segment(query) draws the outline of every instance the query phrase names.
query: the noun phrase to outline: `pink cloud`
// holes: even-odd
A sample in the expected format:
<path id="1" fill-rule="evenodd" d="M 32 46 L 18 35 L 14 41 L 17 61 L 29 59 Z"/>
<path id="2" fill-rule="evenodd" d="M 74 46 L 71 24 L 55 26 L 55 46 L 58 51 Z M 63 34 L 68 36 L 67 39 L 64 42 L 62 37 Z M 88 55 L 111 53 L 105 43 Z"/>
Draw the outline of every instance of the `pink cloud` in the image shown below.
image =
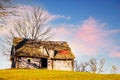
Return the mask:
<path id="1" fill-rule="evenodd" d="M 87 46 L 83 44 L 80 44 L 78 48 L 77 49 L 79 48 L 79 52 L 81 52 L 78 54 L 82 54 L 90 56 L 96 55 L 97 51 L 98 50 L 92 47 Z"/>
<path id="2" fill-rule="evenodd" d="M 63 27 L 60 27 L 59 29 L 58 27 L 56 31 L 60 33 L 61 34 L 69 34 L 70 32 Z"/>
<path id="3" fill-rule="evenodd" d="M 120 58 L 120 52 L 115 52 L 113 53 L 112 53 L 108 56 L 112 57 L 116 57 Z"/>
<path id="4" fill-rule="evenodd" d="M 88 19 L 83 22 L 83 23 L 79 28 L 79 29 L 76 34 L 76 38 L 75 38 L 79 43 L 80 40 L 88 45 L 97 46 L 103 46 L 105 41 L 104 42 L 104 38 L 106 34 L 104 36 L 104 31 L 101 27 L 101 25 L 102 25 L 103 28 L 105 26 L 102 24 L 100 24 L 94 19 L 95 18 L 90 17 Z"/>
<path id="5" fill-rule="evenodd" d="M 107 40 L 105 40 L 106 34 L 104 34 L 104 29 L 102 28 L 106 25 L 98 23 L 94 18 L 90 17 L 86 20 L 84 21 L 83 21 L 82 25 L 79 27 L 75 35 L 74 42 L 76 44 L 80 44 L 75 46 L 79 46 L 76 48 L 79 49 L 79 52 L 86 55 L 95 55 L 99 54 L 99 51 L 101 47 L 105 47 L 106 45 L 107 44 L 108 44 Z"/>
<path id="6" fill-rule="evenodd" d="M 66 26 L 60 25 L 61 26 L 56 28 L 55 26 L 53 29 L 53 33 L 55 33 L 54 36 L 55 34 L 54 40 L 66 40 L 69 36 L 70 35 L 71 37 L 71 31 L 68 30 L 64 27 Z M 66 38 L 66 36 L 67 36 L 67 37 Z"/>
<path id="7" fill-rule="evenodd" d="M 57 26 L 59 27 L 56 30 L 57 36 L 56 34 L 57 38 L 57 39 L 64 40 L 68 41 L 71 47 L 74 52 L 78 52 L 75 54 L 80 55 L 82 55 L 93 56 L 101 54 L 103 54 L 103 52 L 109 52 L 108 56 L 111 52 L 110 51 L 111 47 L 116 46 L 112 43 L 114 43 L 114 40 L 109 39 L 113 36 L 110 35 L 115 35 L 116 33 L 120 33 L 120 30 L 110 30 L 106 29 L 106 25 L 105 23 L 101 23 L 96 20 L 92 17 L 89 17 L 87 20 L 83 21 L 84 22 L 80 25 L 72 25 L 72 26 L 69 24 Z M 117 51 L 112 51 L 115 52 Z M 115 55 L 117 54 L 116 52 Z M 117 56 L 119 56 L 118 54 Z"/>
<path id="8" fill-rule="evenodd" d="M 110 51 L 110 52 L 109 56 L 112 57 L 116 57 L 120 58 L 120 46 L 116 46 L 112 47 L 112 49 Z"/>

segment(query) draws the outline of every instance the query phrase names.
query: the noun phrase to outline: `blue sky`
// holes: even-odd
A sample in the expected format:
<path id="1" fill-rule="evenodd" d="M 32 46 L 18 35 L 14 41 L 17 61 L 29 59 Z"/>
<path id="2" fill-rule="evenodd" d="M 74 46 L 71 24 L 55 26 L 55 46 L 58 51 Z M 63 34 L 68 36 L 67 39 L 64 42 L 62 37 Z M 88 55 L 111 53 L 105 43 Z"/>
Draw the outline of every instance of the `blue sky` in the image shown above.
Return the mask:
<path id="1" fill-rule="evenodd" d="M 22 0 L 18 0 L 20 1 L 16 1 L 15 4 L 17 3 L 17 4 L 33 6 L 42 6 L 50 15 L 54 16 L 48 24 L 53 27 L 53 31 L 55 32 L 55 36 L 53 40 L 61 40 L 66 41 L 69 43 L 72 50 L 75 54 L 77 59 L 78 58 L 81 61 L 86 61 L 93 57 L 97 58 L 97 60 L 101 60 L 99 59 L 104 58 L 106 59 L 105 69 L 104 69 L 106 73 L 109 73 L 112 65 L 115 65 L 120 67 L 119 60 L 120 62 L 120 36 L 119 38 L 120 32 L 120 0 L 30 0 L 26 1 Z"/>
<path id="2" fill-rule="evenodd" d="M 29 0 L 24 2 L 23 0 L 20 0 L 18 3 L 29 5 L 36 6 L 41 6 L 47 10 L 51 13 L 54 14 L 58 14 L 68 16 L 69 16 L 73 19 L 67 21 L 63 20 L 58 21 L 56 24 L 63 22 L 68 23 L 72 23 L 76 24 L 83 20 L 84 20 L 90 16 L 92 16 L 97 19 L 98 19 L 103 22 L 108 23 L 109 23 L 109 27 L 111 27 L 111 29 L 114 25 L 114 28 L 118 28 L 118 26 L 120 26 L 119 22 L 118 21 L 120 20 L 119 16 L 120 18 L 120 1 L 118 0 L 49 0 L 51 1 L 45 0 Z"/>
<path id="3" fill-rule="evenodd" d="M 32 4 L 30 5 L 38 5 L 42 6 L 41 5 L 51 13 L 55 14 L 59 14 L 69 16 L 70 16 L 73 18 L 69 21 L 66 22 L 78 23 L 81 20 L 83 20 L 89 17 L 90 16 L 94 16 L 95 18 L 99 18 L 101 20 L 106 22 L 111 23 L 114 25 L 118 25 L 118 26 L 120 25 L 116 24 L 118 20 L 119 21 L 120 19 L 117 17 L 120 17 L 120 4 L 119 6 L 120 1 L 118 0 L 50 0 L 52 1 L 44 0 L 34 0 Z M 30 3 L 28 2 L 27 2 L 28 4 Z M 31 1 L 32 3 L 32 0 Z M 38 3 L 35 3 L 36 2 Z"/>

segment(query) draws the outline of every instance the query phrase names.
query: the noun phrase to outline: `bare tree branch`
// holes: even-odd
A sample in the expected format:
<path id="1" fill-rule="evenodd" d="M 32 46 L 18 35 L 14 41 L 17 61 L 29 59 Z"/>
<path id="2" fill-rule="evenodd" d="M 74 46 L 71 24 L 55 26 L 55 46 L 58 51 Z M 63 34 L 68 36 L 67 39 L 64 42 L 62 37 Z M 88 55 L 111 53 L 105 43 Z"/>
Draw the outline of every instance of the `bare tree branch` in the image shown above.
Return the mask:
<path id="1" fill-rule="evenodd" d="M 97 63 L 95 58 L 91 58 L 89 61 L 89 66 L 91 67 L 91 71 L 94 73 L 96 73 L 97 69 Z"/>
<path id="2" fill-rule="evenodd" d="M 0 9 L 4 10 L 9 7 L 12 6 L 12 0 L 0 0 Z"/>
<path id="3" fill-rule="evenodd" d="M 19 20 L 15 20 L 15 22 L 11 27 L 7 27 L 7 30 L 9 34 L 6 38 L 7 39 L 4 41 L 7 41 L 2 43 L 8 46 L 13 46 L 12 45 L 12 41 L 13 37 L 29 38 L 32 39 L 47 40 L 51 39 L 52 35 L 51 32 L 51 28 L 46 26 L 47 22 L 49 16 L 48 16 L 44 14 L 44 10 L 42 8 L 38 7 L 34 7 L 30 13 L 29 12 L 24 16 L 23 17 L 18 19 Z M 8 47 L 10 52 L 10 49 L 11 51 L 10 47 Z M 5 44 L 8 43 L 10 44 Z"/>
<path id="4" fill-rule="evenodd" d="M 83 61 L 80 66 L 81 66 L 81 72 L 86 72 L 86 68 L 89 64 L 86 62 L 83 63 Z"/>
<path id="5" fill-rule="evenodd" d="M 117 73 L 119 70 L 118 66 L 114 65 L 112 65 L 111 72 L 113 74 L 117 74 Z"/>
<path id="6" fill-rule="evenodd" d="M 105 63 L 105 59 L 104 58 L 100 60 L 99 64 L 98 73 L 102 72 L 102 68 L 103 68 Z"/>
<path id="7" fill-rule="evenodd" d="M 6 16 L 10 13 L 12 12 L 8 12 L 7 9 L 8 8 L 12 6 L 12 0 L 0 0 L 0 17 L 5 16 Z"/>

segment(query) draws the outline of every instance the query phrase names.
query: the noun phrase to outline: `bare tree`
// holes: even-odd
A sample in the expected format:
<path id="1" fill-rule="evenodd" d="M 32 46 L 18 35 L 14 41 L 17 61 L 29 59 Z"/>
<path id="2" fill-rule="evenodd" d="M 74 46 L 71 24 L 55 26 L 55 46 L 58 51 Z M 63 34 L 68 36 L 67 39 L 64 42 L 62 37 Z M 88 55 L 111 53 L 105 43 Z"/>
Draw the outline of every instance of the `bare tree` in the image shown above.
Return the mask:
<path id="1" fill-rule="evenodd" d="M 7 15 L 9 12 L 8 13 L 7 8 L 10 8 L 12 5 L 12 0 L 0 0 L 0 18 Z"/>
<path id="2" fill-rule="evenodd" d="M 89 65 L 91 69 L 92 72 L 95 73 L 100 73 L 104 71 L 102 70 L 104 66 L 105 62 L 105 59 L 103 58 L 99 61 L 101 62 L 96 62 L 98 61 L 94 58 L 91 58 L 89 61 Z"/>
<path id="3" fill-rule="evenodd" d="M 103 68 L 105 63 L 105 59 L 103 58 L 99 61 L 101 62 L 96 62 L 98 61 L 94 58 L 92 58 L 87 62 L 80 62 L 77 60 L 76 59 L 75 66 L 75 71 L 84 72 L 88 72 L 99 73 L 103 72 Z M 90 69 L 90 70 L 89 71 L 89 69 Z"/>
<path id="4" fill-rule="evenodd" d="M 111 72 L 112 74 L 116 74 L 117 73 L 119 69 L 116 65 L 112 65 Z"/>
<path id="5" fill-rule="evenodd" d="M 86 67 L 88 66 L 88 62 L 82 62 L 80 66 L 81 66 L 81 70 L 80 71 L 82 72 L 86 72 Z"/>
<path id="6" fill-rule="evenodd" d="M 95 58 L 91 58 L 89 61 L 89 66 L 91 67 L 91 71 L 94 73 L 96 73 L 97 69 L 97 62 Z"/>
<path id="7" fill-rule="evenodd" d="M 0 9 L 5 9 L 7 7 L 11 6 L 11 0 L 0 0 Z"/>
<path id="8" fill-rule="evenodd" d="M 80 64 L 78 60 L 78 59 L 74 61 L 75 69 L 75 71 L 79 72 L 80 70 Z"/>
<path id="9" fill-rule="evenodd" d="M 102 58 L 99 63 L 98 73 L 104 72 L 102 70 L 104 66 L 105 62 L 105 60 L 106 59 Z"/>
<path id="10" fill-rule="evenodd" d="M 86 67 L 88 66 L 88 62 L 82 62 L 82 63 L 77 60 L 75 62 L 75 71 L 84 72 L 86 72 Z"/>
<path id="11" fill-rule="evenodd" d="M 51 38 L 51 34 L 49 34 L 51 30 L 51 28 L 50 27 L 46 27 L 46 23 L 48 19 L 48 16 L 44 14 L 44 10 L 42 8 L 38 7 L 35 7 L 31 10 L 33 10 L 33 12 L 29 14 L 28 12 L 28 14 L 23 17 L 25 18 L 20 19 L 17 21 L 15 23 L 13 27 L 14 31 L 10 30 L 10 32 L 12 35 L 13 36 L 27 38 L 36 39 L 45 40 L 49 40 L 47 39 Z"/>
<path id="12" fill-rule="evenodd" d="M 13 10 L 19 7 L 18 6 L 13 4 L 17 2 L 17 0 L 0 0 L 0 23 L 5 23 L 4 18 L 6 18 L 8 16 L 18 16 L 18 12 L 15 11 L 17 10 Z M 30 1 L 28 0 L 22 0 L 25 1 Z M 4 27 L 2 26 L 0 25 L 0 27 Z"/>
<path id="13" fill-rule="evenodd" d="M 2 43 L 5 44 L 5 47 L 7 44 L 8 49 L 8 53 L 10 53 L 10 49 L 11 45 L 12 47 L 12 41 L 13 37 L 29 38 L 32 39 L 47 40 L 49 40 L 52 36 L 51 32 L 51 28 L 46 26 L 46 24 L 48 20 L 48 17 L 50 17 L 44 14 L 44 9 L 43 9 L 39 7 L 35 7 L 33 8 L 32 8 L 31 12 L 29 12 L 24 16 L 23 17 L 18 19 L 19 20 L 15 20 L 15 21 L 12 25 L 12 27 L 8 27 L 6 28 L 9 34 L 8 36 L 7 34 L 6 38 L 5 36 L 6 40 L 2 40 Z M 9 46 L 8 48 L 9 45 L 10 47 Z"/>

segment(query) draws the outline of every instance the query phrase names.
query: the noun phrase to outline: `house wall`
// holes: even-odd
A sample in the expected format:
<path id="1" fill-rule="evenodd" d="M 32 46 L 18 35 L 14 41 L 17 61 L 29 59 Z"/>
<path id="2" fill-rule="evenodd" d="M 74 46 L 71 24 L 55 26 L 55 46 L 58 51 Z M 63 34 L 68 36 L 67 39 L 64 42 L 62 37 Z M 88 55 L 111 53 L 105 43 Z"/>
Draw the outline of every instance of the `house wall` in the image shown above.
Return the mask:
<path id="1" fill-rule="evenodd" d="M 52 66 L 53 66 L 52 61 L 49 57 L 48 60 L 48 64 L 47 69 L 52 70 L 53 69 Z"/>
<path id="2" fill-rule="evenodd" d="M 22 58 L 17 58 L 16 67 L 17 68 L 29 68 L 33 69 L 36 68 L 40 68 L 41 66 L 40 59 L 38 58 L 33 58 L 21 57 Z"/>
<path id="3" fill-rule="evenodd" d="M 18 57 L 20 58 L 15 58 L 17 59 L 16 62 L 16 68 L 28 68 L 35 69 L 42 68 L 42 59 L 40 58 L 34 58 L 22 57 Z M 73 66 L 73 60 L 56 60 L 48 58 L 47 61 L 47 69 L 52 70 L 52 69 L 55 70 L 65 70 L 72 71 L 74 67 Z M 29 59 L 30 61 L 31 62 L 28 61 Z"/>
<path id="4" fill-rule="evenodd" d="M 53 60 L 53 69 L 56 70 L 65 70 L 72 71 L 73 69 L 73 64 L 72 60 Z"/>
<path id="5" fill-rule="evenodd" d="M 54 56 L 54 52 L 56 51 L 52 50 L 48 50 L 50 58 L 53 58 Z"/>

